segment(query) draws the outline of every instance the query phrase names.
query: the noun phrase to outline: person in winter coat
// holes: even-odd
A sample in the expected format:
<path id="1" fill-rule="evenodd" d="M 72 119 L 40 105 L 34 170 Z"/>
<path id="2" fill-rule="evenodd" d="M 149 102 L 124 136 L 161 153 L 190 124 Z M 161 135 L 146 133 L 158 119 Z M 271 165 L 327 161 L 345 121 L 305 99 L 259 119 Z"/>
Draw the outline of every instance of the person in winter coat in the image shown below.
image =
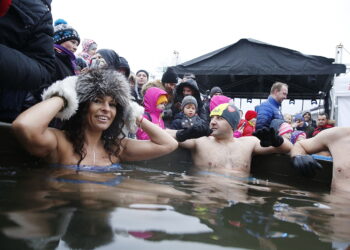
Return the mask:
<path id="1" fill-rule="evenodd" d="M 77 66 L 76 63 L 76 58 L 74 54 L 75 53 L 80 42 L 80 38 L 78 33 L 72 26 L 68 25 L 66 21 L 62 19 L 55 20 L 54 29 L 54 36 L 53 36 L 55 55 L 55 64 L 56 68 L 55 81 L 64 79 L 68 76 L 76 75 Z"/>
<path id="2" fill-rule="evenodd" d="M 315 136 L 322 131 L 326 129 L 328 129 L 334 127 L 333 125 L 327 123 L 329 119 L 328 114 L 324 113 L 319 113 L 321 114 L 318 114 L 317 126 L 314 131 L 312 135 L 313 137 Z"/>
<path id="3" fill-rule="evenodd" d="M 270 125 L 272 120 L 275 119 L 282 119 L 283 121 L 283 116 L 280 110 L 281 104 L 283 100 L 287 98 L 288 90 L 288 85 L 284 83 L 278 82 L 277 82 L 273 84 L 271 88 L 270 95 L 267 100 L 268 101 L 263 102 L 261 105 L 257 106 L 255 111 L 258 113 L 257 117 L 256 130 L 261 129 L 265 127 L 268 128 Z"/>
<path id="4" fill-rule="evenodd" d="M 245 119 L 241 119 L 238 125 L 238 128 L 240 128 L 236 131 L 242 131 L 240 135 L 241 136 L 252 136 L 255 131 L 256 120 L 257 114 L 256 112 L 252 110 L 248 110 L 245 115 Z"/>
<path id="5" fill-rule="evenodd" d="M 149 80 L 149 73 L 145 70 L 141 69 L 136 72 L 136 80 L 134 88 L 132 91 L 132 95 L 133 95 L 135 101 L 139 104 L 141 104 L 143 100 L 143 97 L 141 93 L 141 90 L 144 84 L 146 84 Z"/>
<path id="6" fill-rule="evenodd" d="M 53 31 L 51 9 L 51 0 L 14 0 L 1 2 L 7 6 L 2 5 L 3 8 L 0 19 L 0 121 L 5 122 L 12 122 L 24 108 L 24 104 L 26 97 L 30 91 L 35 91 L 51 84 L 53 75 L 55 70 L 53 44 L 52 37 Z"/>
<path id="7" fill-rule="evenodd" d="M 314 131 L 317 126 L 316 121 L 312 119 L 311 114 L 310 112 L 306 112 L 303 114 L 304 122 L 305 126 L 304 131 L 306 134 L 307 138 L 311 138 Z"/>
<path id="8" fill-rule="evenodd" d="M 130 67 L 127 60 L 123 57 L 119 57 L 120 61 L 119 68 L 118 66 L 118 71 L 124 75 L 128 79 L 130 75 Z"/>
<path id="9" fill-rule="evenodd" d="M 318 127 L 317 126 L 316 121 L 312 119 L 311 113 L 307 111 L 308 112 L 304 112 L 303 115 L 304 121 L 306 125 L 306 126 L 310 126 L 314 128 Z"/>
<path id="10" fill-rule="evenodd" d="M 175 90 L 174 103 L 172 107 L 173 117 L 174 115 L 174 118 L 177 113 L 181 112 L 181 103 L 184 97 L 190 95 L 196 98 L 198 105 L 198 114 L 201 118 L 206 119 L 207 113 L 206 115 L 204 110 L 203 112 L 203 104 L 201 98 L 199 89 L 196 81 L 192 79 L 188 79 L 184 82 L 181 82 L 176 88 Z"/>
<path id="11" fill-rule="evenodd" d="M 172 122 L 170 128 L 175 130 L 186 129 L 195 126 L 201 126 L 206 124 L 206 122 L 198 116 L 197 111 L 198 105 L 196 99 L 192 96 L 185 96 L 183 100 L 181 105 L 182 109 L 182 112 L 178 113 L 175 118 Z"/>
<path id="12" fill-rule="evenodd" d="M 203 101 L 203 111 L 204 109 L 207 115 L 206 117 L 206 121 L 209 125 L 210 120 L 210 116 L 209 115 L 211 111 L 210 110 L 210 106 L 211 98 L 213 98 L 213 96 L 222 95 L 223 95 L 222 89 L 220 87 L 216 86 L 214 86 L 210 91 L 209 96 L 205 97 Z"/>
<path id="13" fill-rule="evenodd" d="M 167 97 L 167 93 L 163 90 L 159 88 L 155 87 L 150 87 L 146 92 L 144 96 L 144 100 L 143 100 L 145 111 L 142 119 L 146 119 L 159 126 L 160 128 L 165 129 L 165 126 L 161 116 L 167 102 L 168 102 Z M 149 135 L 142 129 L 142 125 L 136 132 L 136 138 L 140 140 L 149 140 Z"/>
<path id="14" fill-rule="evenodd" d="M 166 71 L 163 75 L 161 80 L 164 90 L 167 92 L 168 96 L 168 104 L 167 104 L 163 113 L 163 118 L 166 127 L 170 127 L 170 125 L 174 118 L 172 111 L 172 107 L 174 102 L 174 97 L 176 85 L 178 82 L 178 76 L 174 69 L 170 67 L 168 67 Z"/>
<path id="15" fill-rule="evenodd" d="M 110 49 L 99 49 L 96 54 L 92 59 L 91 67 L 94 68 L 106 68 L 114 70 L 119 72 L 120 62 L 120 58 L 119 56 L 114 50 Z"/>

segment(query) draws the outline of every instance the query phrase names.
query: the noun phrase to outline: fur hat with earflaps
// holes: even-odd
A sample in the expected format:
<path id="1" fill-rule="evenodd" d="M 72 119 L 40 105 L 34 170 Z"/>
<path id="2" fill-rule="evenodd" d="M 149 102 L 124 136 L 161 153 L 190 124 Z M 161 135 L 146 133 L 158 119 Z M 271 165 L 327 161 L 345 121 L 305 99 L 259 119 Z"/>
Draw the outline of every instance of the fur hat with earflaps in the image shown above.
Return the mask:
<path id="1" fill-rule="evenodd" d="M 127 106 L 131 97 L 129 85 L 125 77 L 121 73 L 111 70 L 95 69 L 97 70 L 92 70 L 85 74 L 79 76 L 76 86 L 77 95 L 80 103 L 88 101 L 91 102 L 97 97 L 104 96 L 111 96 L 120 106 L 125 107 Z"/>
<path id="2" fill-rule="evenodd" d="M 111 96 L 120 106 L 124 108 L 124 119 L 126 130 L 132 133 L 136 133 L 137 129 L 136 121 L 137 117 L 140 117 L 144 112 L 144 108 L 140 106 L 131 100 L 130 89 L 129 85 L 124 75 L 114 70 L 110 70 L 96 69 L 98 70 L 93 70 L 86 74 L 80 76 L 76 88 L 79 100 L 79 102 L 91 101 L 100 96 Z"/>

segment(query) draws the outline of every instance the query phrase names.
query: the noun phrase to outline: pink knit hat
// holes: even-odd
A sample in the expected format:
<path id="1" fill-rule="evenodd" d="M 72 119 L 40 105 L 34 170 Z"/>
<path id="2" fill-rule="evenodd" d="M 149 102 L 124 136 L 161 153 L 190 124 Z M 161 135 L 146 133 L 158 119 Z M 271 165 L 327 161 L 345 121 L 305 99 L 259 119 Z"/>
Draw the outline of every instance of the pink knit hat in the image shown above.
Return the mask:
<path id="1" fill-rule="evenodd" d="M 287 133 L 293 132 L 292 126 L 288 123 L 285 122 L 281 124 L 279 128 L 279 135 L 281 136 Z"/>
<path id="2" fill-rule="evenodd" d="M 220 96 L 214 96 L 210 99 L 210 103 L 209 108 L 210 108 L 210 112 L 216 107 L 221 104 L 225 103 L 229 103 L 232 99 L 228 97 L 223 95 L 218 95 Z"/>

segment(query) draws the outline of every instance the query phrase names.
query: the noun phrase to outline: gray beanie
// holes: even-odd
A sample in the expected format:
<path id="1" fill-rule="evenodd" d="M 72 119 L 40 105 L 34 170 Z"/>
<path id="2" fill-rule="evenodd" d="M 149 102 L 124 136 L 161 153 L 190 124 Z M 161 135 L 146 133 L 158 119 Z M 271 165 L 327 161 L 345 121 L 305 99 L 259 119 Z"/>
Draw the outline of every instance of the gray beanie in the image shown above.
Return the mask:
<path id="1" fill-rule="evenodd" d="M 216 86 L 212 88 L 210 92 L 210 97 L 211 97 L 217 93 L 223 94 L 223 92 L 221 88 L 217 86 Z"/>
<path id="2" fill-rule="evenodd" d="M 196 98 L 193 98 L 195 97 L 188 95 L 190 96 L 185 96 L 182 101 L 181 106 L 182 111 L 186 105 L 189 104 L 194 104 L 196 108 L 197 111 L 198 107 L 198 104 Z"/>

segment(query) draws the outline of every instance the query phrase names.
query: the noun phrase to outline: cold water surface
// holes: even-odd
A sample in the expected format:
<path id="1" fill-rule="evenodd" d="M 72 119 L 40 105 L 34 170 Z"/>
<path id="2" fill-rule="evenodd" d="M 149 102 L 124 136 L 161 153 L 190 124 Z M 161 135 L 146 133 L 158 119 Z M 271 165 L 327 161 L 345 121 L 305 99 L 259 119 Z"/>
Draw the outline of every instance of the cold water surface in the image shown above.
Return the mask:
<path id="1" fill-rule="evenodd" d="M 125 164 L 120 171 L 105 174 L 73 171 L 67 169 L 47 168 L 20 168 L 0 166 L 0 249 L 167 249 L 269 249 L 344 249 L 350 246 L 350 203 L 348 197 L 339 197 L 324 191 L 318 192 L 253 178 L 241 179 L 224 175 L 205 172 L 191 175 L 175 171 L 172 172 Z"/>

